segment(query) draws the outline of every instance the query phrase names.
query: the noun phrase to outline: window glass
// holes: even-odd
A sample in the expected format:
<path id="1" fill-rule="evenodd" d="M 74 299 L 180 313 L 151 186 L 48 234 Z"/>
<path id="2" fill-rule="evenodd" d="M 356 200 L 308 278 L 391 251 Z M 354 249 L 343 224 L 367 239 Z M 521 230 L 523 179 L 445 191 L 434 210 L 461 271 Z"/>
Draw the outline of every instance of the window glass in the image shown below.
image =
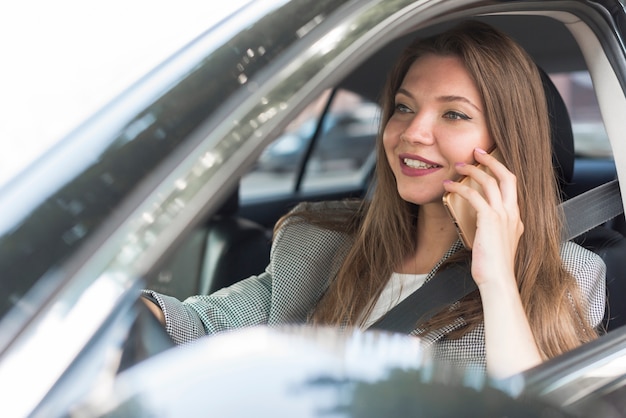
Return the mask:
<path id="1" fill-rule="evenodd" d="M 240 186 L 240 196 L 243 201 L 250 198 L 276 195 L 293 192 L 298 171 L 301 162 L 305 155 L 309 142 L 313 135 L 330 95 L 329 89 L 301 112 L 273 142 L 268 145 L 259 157 L 254 168 L 242 178 Z"/>
<path id="2" fill-rule="evenodd" d="M 303 180 L 301 190 L 310 191 L 338 189 L 362 184 L 364 178 L 373 165 L 373 154 L 378 126 L 379 107 L 356 94 L 345 90 L 339 90 L 331 97 L 331 91 L 327 90 L 288 125 L 284 132 L 262 152 L 253 170 L 241 179 L 240 194 L 242 201 L 258 197 L 278 195 L 293 192 L 299 170 L 329 100 L 333 100 L 324 118 L 319 136 L 315 141 L 310 157 L 305 163 Z"/>
<path id="3" fill-rule="evenodd" d="M 378 105 L 369 101 L 354 93 L 340 89 L 336 95 L 324 122 L 324 129 L 317 141 L 307 165 L 301 190 L 310 191 L 331 187 L 335 188 L 360 186 L 369 170 L 373 167 L 375 143 L 378 129 L 378 122 L 380 113 Z"/>
<path id="4" fill-rule="evenodd" d="M 568 109 L 572 124 L 576 154 L 583 157 L 594 158 L 612 158 L 612 153 L 608 137 L 603 124 L 598 103 L 595 94 L 590 75 L 586 70 L 568 73 L 554 73 L 549 75 L 559 91 Z"/>

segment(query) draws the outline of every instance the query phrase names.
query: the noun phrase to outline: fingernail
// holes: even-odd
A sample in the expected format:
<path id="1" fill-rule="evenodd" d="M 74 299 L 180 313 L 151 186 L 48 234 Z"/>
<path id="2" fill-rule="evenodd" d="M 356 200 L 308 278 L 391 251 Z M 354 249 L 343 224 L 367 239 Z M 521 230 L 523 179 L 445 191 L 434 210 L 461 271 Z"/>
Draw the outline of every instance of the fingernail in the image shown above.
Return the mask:
<path id="1" fill-rule="evenodd" d="M 458 167 L 462 167 L 466 165 L 466 163 L 464 162 L 459 162 L 455 163 L 455 166 Z"/>
<path id="2" fill-rule="evenodd" d="M 486 154 L 488 153 L 484 150 L 480 148 L 474 148 L 476 149 L 474 150 L 480 154 Z"/>
<path id="3" fill-rule="evenodd" d="M 442 182 L 445 184 L 453 183 L 453 181 L 449 179 L 447 179 Z"/>

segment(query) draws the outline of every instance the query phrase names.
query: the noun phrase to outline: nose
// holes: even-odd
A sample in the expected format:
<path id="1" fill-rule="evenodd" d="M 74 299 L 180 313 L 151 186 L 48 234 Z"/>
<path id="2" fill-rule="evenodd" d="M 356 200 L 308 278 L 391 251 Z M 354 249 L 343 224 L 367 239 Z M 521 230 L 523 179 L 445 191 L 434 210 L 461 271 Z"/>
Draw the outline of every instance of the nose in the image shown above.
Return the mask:
<path id="1" fill-rule="evenodd" d="M 401 135 L 402 140 L 412 144 L 422 144 L 429 145 L 434 142 L 433 125 L 432 117 L 424 112 L 416 113 L 416 114 L 407 125 Z"/>

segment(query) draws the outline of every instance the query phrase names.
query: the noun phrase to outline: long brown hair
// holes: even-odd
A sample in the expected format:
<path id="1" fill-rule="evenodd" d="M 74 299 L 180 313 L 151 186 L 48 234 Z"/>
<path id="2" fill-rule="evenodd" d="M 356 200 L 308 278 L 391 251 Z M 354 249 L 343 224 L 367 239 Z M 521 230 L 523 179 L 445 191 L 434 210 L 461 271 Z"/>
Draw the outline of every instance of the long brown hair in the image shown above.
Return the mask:
<path id="1" fill-rule="evenodd" d="M 416 207 L 400 198 L 393 173 L 387 161 L 382 144 L 382 131 L 394 111 L 394 97 L 412 63 L 420 57 L 429 54 L 460 57 L 479 90 L 483 100 L 489 133 L 504 156 L 504 163 L 517 178 L 518 200 L 524 231 L 519 243 L 515 264 L 515 271 L 522 302 L 543 358 L 549 358 L 562 353 L 596 337 L 596 333 L 586 321 L 576 281 L 564 268 L 560 256 L 561 215 L 558 211 L 558 187 L 553 172 L 549 121 L 545 94 L 537 67 L 525 51 L 506 35 L 488 25 L 478 22 L 467 22 L 439 35 L 414 42 L 404 50 L 390 74 L 381 99 L 382 105 L 381 126 L 377 141 L 376 185 L 370 202 L 365 202 L 351 222 L 330 226 L 335 229 L 350 225 L 348 232 L 354 234 L 354 242 L 339 271 L 313 313 L 311 320 L 314 324 L 356 325 L 360 316 L 380 294 L 392 273 L 408 256 L 416 251 Z M 445 310 L 420 327 L 424 332 L 450 324 L 461 316 L 467 325 L 447 337 L 456 339 L 468 332 L 483 320 L 480 296 L 477 291 L 462 299 L 457 309 Z M 324 220 L 310 214 L 303 217 L 323 225 Z M 470 258 L 470 253 L 457 253 L 456 258 Z"/>

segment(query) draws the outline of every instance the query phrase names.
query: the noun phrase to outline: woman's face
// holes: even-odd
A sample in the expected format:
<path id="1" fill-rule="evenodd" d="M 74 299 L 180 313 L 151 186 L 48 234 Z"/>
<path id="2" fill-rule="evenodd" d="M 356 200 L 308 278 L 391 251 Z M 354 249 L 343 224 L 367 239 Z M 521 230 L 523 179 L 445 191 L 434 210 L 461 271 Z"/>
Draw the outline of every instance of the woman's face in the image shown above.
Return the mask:
<path id="1" fill-rule="evenodd" d="M 481 95 L 459 57 L 428 54 L 418 59 L 412 64 L 395 96 L 395 111 L 384 129 L 383 143 L 387 159 L 395 176 L 399 194 L 406 201 L 421 205 L 434 202 L 440 203 L 444 192 L 443 180 L 459 178 L 454 168 L 456 163 L 474 163 L 473 150 L 478 147 L 488 151 L 494 144 L 488 132 Z"/>

